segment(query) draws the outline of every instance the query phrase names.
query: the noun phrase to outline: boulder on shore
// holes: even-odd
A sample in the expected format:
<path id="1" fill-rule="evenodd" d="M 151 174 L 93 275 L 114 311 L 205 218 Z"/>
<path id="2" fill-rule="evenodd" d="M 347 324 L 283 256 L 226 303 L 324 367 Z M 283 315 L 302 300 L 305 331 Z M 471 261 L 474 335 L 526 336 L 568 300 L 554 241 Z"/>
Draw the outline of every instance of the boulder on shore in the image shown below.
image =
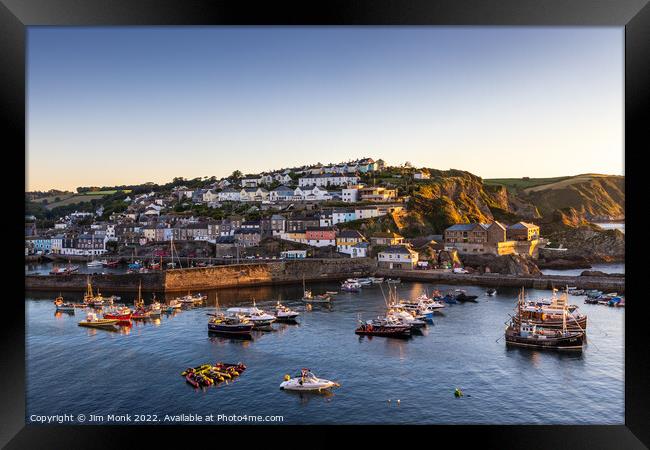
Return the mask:
<path id="1" fill-rule="evenodd" d="M 531 275 L 535 276 L 542 275 L 541 271 L 530 257 L 518 255 L 503 255 L 499 256 L 495 255 L 484 254 L 482 255 L 461 255 L 460 258 L 465 266 L 474 270 L 479 273 L 497 273 L 507 275 Z"/>

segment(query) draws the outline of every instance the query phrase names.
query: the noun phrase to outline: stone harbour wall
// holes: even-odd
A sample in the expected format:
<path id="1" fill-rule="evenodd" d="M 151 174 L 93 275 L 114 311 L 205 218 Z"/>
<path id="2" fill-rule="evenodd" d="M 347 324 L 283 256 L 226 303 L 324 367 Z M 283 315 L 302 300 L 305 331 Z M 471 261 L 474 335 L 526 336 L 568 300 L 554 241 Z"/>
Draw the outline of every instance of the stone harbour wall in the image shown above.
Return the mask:
<path id="1" fill-rule="evenodd" d="M 323 280 L 339 280 L 351 277 L 365 276 L 375 270 L 376 262 L 370 258 L 356 258 L 354 259 L 314 259 L 245 264 L 213 267 L 170 270 L 166 271 L 165 282 L 165 290 L 170 292 L 243 286 L 257 286 L 275 284 L 285 284 L 302 282 L 303 278 L 308 282 Z"/>

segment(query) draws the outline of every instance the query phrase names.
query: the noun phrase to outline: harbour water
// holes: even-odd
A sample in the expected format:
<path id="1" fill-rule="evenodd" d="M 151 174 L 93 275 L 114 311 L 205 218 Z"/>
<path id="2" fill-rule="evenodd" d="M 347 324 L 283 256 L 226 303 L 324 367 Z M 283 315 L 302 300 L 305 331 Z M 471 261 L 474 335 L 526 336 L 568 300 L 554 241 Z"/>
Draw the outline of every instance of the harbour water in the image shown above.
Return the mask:
<path id="1" fill-rule="evenodd" d="M 422 335 L 407 340 L 359 337 L 354 334 L 358 317 L 370 319 L 384 312 L 384 300 L 380 286 L 365 287 L 361 293 L 338 293 L 331 307 L 314 305 L 310 312 L 300 300 L 303 286 L 282 286 L 219 291 L 220 306 L 247 305 L 255 298 L 259 308 L 270 309 L 278 299 L 301 312 L 298 325 L 273 324 L 274 331 L 255 333 L 253 340 L 246 341 L 208 336 L 206 313 L 214 310 L 216 293 L 208 292 L 208 306 L 180 311 L 155 322 L 136 323 L 115 333 L 76 326 L 85 314 L 79 309 L 75 315 L 55 314 L 52 300 L 56 293 L 28 293 L 26 300 L 27 418 L 34 414 L 153 414 L 161 421 L 165 414 L 283 415 L 285 424 L 624 424 L 624 309 L 584 304 L 582 297 L 570 297 L 589 316 L 588 342 L 582 354 L 557 353 L 506 347 L 502 337 L 508 314 L 513 312 L 517 290 L 500 289 L 496 297 L 486 297 L 484 288 L 465 286 L 469 294 L 479 295 L 478 303 L 448 305 Z M 217 361 L 245 363 L 249 368 L 235 381 L 196 391 L 179 375 L 186 367 Z M 279 390 L 284 374 L 294 375 L 303 367 L 310 368 L 319 376 L 342 384 L 330 395 L 296 394 Z M 434 286 L 418 283 L 403 283 L 397 286 L 401 298 L 413 297 Z M 336 283 L 310 285 L 315 294 L 339 288 Z M 549 296 L 551 292 L 529 290 L 530 298 Z M 81 294 L 64 294 L 66 300 L 81 300 Z M 454 398 L 455 387 L 461 388 L 466 396 Z M 443 291 L 460 286 L 435 286 Z"/>
<path id="2" fill-rule="evenodd" d="M 591 268 L 587 269 L 563 269 L 559 270 L 555 269 L 540 269 L 544 275 L 557 275 L 574 276 L 578 276 L 586 270 L 593 271 L 600 271 L 604 273 L 617 274 L 625 274 L 625 263 L 597 263 L 595 264 L 591 264 Z"/>

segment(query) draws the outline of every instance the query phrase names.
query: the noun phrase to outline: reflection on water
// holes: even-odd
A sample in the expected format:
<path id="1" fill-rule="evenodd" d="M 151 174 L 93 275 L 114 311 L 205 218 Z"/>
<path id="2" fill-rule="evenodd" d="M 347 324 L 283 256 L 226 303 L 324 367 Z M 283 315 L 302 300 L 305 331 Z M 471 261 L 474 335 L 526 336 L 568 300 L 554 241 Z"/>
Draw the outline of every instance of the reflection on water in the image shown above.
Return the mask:
<path id="1" fill-rule="evenodd" d="M 361 293 L 338 293 L 331 305 L 303 303 L 301 285 L 220 290 L 218 295 L 221 308 L 252 305 L 252 298 L 261 309 L 271 311 L 278 299 L 300 313 L 297 324 L 274 323 L 271 331 L 255 330 L 250 340 L 208 334 L 206 313 L 215 310 L 217 292 L 208 292 L 207 306 L 162 313 L 161 318 L 118 326 L 117 333 L 77 326 L 83 314 L 54 313 L 53 298 L 59 293 L 30 293 L 26 299 L 27 413 L 54 414 L 62 412 L 90 414 L 126 413 L 171 414 L 198 412 L 227 414 L 284 415 L 286 424 L 405 423 L 434 424 L 466 423 L 623 424 L 623 329 L 624 309 L 582 304 L 582 297 L 569 297 L 589 318 L 589 341 L 582 354 L 548 352 L 506 347 L 503 341 L 504 324 L 513 310 L 517 289 L 501 288 L 495 297 L 487 297 L 483 288 L 464 286 L 470 295 L 479 295 L 478 303 L 448 305 L 435 319 L 435 323 L 407 340 L 356 336 L 357 317 L 372 318 L 384 312 L 386 286 L 365 287 Z M 249 368 L 235 381 L 196 391 L 179 375 L 184 368 L 219 361 L 245 363 Z M 278 388 L 285 374 L 294 374 L 304 367 L 311 368 L 317 376 L 341 383 L 332 395 L 315 395 L 284 392 Z M 404 282 L 396 287 L 401 298 L 410 298 L 438 286 L 442 292 L 456 287 Z M 63 380 L 93 379 L 93 387 L 76 396 Z M 338 290 L 337 283 L 311 283 L 314 294 Z M 457 401 L 452 393 L 457 386 L 471 396 L 471 401 Z M 67 301 L 82 302 L 82 293 L 63 293 Z M 530 290 L 529 298 L 548 297 L 551 292 Z M 166 295 L 166 301 L 187 293 Z"/>

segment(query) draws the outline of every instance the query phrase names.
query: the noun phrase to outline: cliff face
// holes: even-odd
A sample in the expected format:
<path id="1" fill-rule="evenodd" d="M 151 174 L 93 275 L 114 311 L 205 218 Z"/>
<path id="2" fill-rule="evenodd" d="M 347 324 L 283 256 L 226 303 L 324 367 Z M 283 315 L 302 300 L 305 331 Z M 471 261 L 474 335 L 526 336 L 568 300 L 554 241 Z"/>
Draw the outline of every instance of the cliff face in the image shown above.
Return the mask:
<path id="1" fill-rule="evenodd" d="M 432 177 L 428 182 L 419 184 L 410 197 L 408 217 L 402 220 L 405 228 L 428 228 L 434 233 L 441 233 L 447 227 L 455 223 L 503 221 L 509 223 L 521 220 L 533 221 L 547 227 L 548 231 L 580 227 L 593 220 L 606 219 L 624 219 L 624 176 L 584 175 L 560 178 L 560 182 L 550 178 L 544 185 L 544 181 L 504 180 L 502 185 L 493 181 L 486 183 L 480 178 L 470 173 L 455 170 L 447 171 L 431 171 Z"/>
<path id="2" fill-rule="evenodd" d="M 624 177 L 620 176 L 586 175 L 580 175 L 558 182 L 524 189 L 520 194 L 521 198 L 528 203 L 533 204 L 537 207 L 543 216 L 551 216 L 558 210 L 571 211 L 576 215 L 586 220 L 619 220 L 625 217 L 625 196 Z"/>

